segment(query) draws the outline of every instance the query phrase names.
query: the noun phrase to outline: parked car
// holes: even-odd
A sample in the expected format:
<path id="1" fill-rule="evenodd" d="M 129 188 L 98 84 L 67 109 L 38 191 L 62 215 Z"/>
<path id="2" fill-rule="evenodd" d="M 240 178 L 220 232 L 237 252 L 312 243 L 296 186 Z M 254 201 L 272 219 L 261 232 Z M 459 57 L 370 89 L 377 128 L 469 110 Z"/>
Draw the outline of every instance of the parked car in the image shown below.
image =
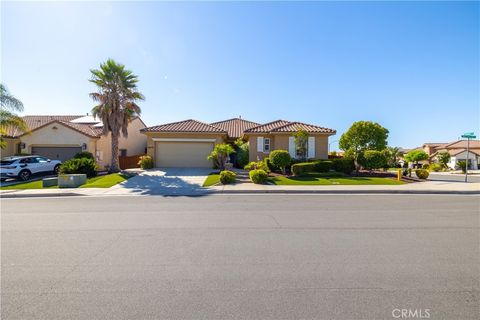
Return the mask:
<path id="1" fill-rule="evenodd" d="M 2 182 L 9 178 L 12 178 L 24 181 L 29 180 L 32 175 L 43 173 L 49 173 L 58 174 L 59 168 L 62 162 L 58 160 L 52 160 L 39 156 L 33 155 L 31 156 L 17 156 L 2 158 L 0 161 L 0 177 Z"/>

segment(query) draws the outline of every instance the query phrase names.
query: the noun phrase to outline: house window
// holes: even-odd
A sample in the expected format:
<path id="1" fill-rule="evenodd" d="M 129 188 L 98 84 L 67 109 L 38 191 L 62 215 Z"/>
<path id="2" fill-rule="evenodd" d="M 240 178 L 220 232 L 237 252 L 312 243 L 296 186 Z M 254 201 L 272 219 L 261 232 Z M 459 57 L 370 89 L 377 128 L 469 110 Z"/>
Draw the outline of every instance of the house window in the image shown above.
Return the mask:
<path id="1" fill-rule="evenodd" d="M 270 152 L 271 145 L 270 138 L 264 138 L 264 149 L 263 147 L 264 152 Z"/>
<path id="2" fill-rule="evenodd" d="M 127 155 L 127 149 L 120 149 L 119 152 L 120 152 L 120 156 L 122 157 L 126 157 Z"/>

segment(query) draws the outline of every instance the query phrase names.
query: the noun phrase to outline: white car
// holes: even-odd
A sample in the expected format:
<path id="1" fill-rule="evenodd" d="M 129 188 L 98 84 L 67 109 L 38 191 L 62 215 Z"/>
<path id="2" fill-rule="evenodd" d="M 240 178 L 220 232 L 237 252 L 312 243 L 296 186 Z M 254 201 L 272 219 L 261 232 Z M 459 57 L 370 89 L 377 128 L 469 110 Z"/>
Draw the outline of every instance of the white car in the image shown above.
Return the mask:
<path id="1" fill-rule="evenodd" d="M 62 162 L 58 160 L 52 160 L 39 156 L 33 155 L 31 156 L 21 156 L 5 157 L 0 160 L 0 177 L 2 182 L 9 178 L 12 178 L 24 181 L 28 181 L 33 174 L 46 173 L 58 174 L 59 168 Z"/>

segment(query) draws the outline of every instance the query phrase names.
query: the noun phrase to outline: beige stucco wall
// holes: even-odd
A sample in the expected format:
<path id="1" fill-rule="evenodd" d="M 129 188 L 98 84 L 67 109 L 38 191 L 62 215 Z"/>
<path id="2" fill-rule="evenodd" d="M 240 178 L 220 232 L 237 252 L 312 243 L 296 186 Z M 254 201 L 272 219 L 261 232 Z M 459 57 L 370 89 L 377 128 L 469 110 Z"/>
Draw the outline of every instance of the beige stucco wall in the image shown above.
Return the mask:
<path id="1" fill-rule="evenodd" d="M 65 126 L 59 123 L 52 123 L 28 134 L 21 136 L 20 139 L 25 144 L 25 148 L 22 149 L 22 153 L 32 153 L 32 147 L 38 146 L 51 147 L 81 147 L 84 143 L 88 146 L 86 150 L 95 154 L 95 144 L 96 138 L 92 138 Z"/>
<path id="2" fill-rule="evenodd" d="M 146 132 L 145 134 L 147 138 L 147 154 L 153 158 L 155 164 L 156 161 L 155 156 L 155 143 L 154 138 L 171 138 L 192 139 L 215 139 L 215 144 L 223 143 L 226 138 L 226 134 L 209 134 L 187 133 L 166 133 L 150 132 Z"/>
<path id="3" fill-rule="evenodd" d="M 145 127 L 142 121 L 138 118 L 129 123 L 128 132 L 128 138 L 125 138 L 121 133 L 119 140 L 119 149 L 127 149 L 127 156 L 129 156 L 145 154 L 145 149 L 147 145 L 147 137 L 139 131 Z M 109 135 L 101 136 L 97 143 L 96 149 L 98 152 L 94 153 L 97 157 L 97 163 L 100 167 L 104 167 L 111 164 L 111 159 L 112 155 L 111 150 L 111 133 L 107 134 Z"/>
<path id="4" fill-rule="evenodd" d="M 6 142 L 6 148 L 4 149 L 0 149 L 0 158 L 11 156 L 15 155 L 17 152 L 17 147 L 16 149 L 17 144 L 21 141 L 19 139 L 5 138 L 4 137 L 4 141 Z"/>
<path id="5" fill-rule="evenodd" d="M 249 157 L 250 161 L 257 161 L 257 157 L 263 159 L 269 155 L 268 153 L 258 152 L 257 149 L 257 137 L 271 138 L 271 150 L 289 150 L 289 140 L 290 134 L 250 134 L 249 137 Z M 320 134 L 310 134 L 315 137 L 315 159 L 328 159 L 328 135 Z"/>

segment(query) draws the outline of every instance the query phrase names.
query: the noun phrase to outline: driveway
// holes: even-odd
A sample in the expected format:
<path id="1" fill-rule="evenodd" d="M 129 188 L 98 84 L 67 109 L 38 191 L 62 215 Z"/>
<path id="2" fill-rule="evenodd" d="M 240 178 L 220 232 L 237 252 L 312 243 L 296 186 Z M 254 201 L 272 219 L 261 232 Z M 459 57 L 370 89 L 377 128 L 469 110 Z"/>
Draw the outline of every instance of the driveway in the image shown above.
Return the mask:
<path id="1" fill-rule="evenodd" d="M 201 187 L 208 174 L 215 170 L 207 168 L 155 168 L 141 173 L 131 178 L 124 182 L 109 189 L 106 193 L 119 194 L 166 195 L 171 195 L 188 196 L 205 194 L 209 191 Z"/>

